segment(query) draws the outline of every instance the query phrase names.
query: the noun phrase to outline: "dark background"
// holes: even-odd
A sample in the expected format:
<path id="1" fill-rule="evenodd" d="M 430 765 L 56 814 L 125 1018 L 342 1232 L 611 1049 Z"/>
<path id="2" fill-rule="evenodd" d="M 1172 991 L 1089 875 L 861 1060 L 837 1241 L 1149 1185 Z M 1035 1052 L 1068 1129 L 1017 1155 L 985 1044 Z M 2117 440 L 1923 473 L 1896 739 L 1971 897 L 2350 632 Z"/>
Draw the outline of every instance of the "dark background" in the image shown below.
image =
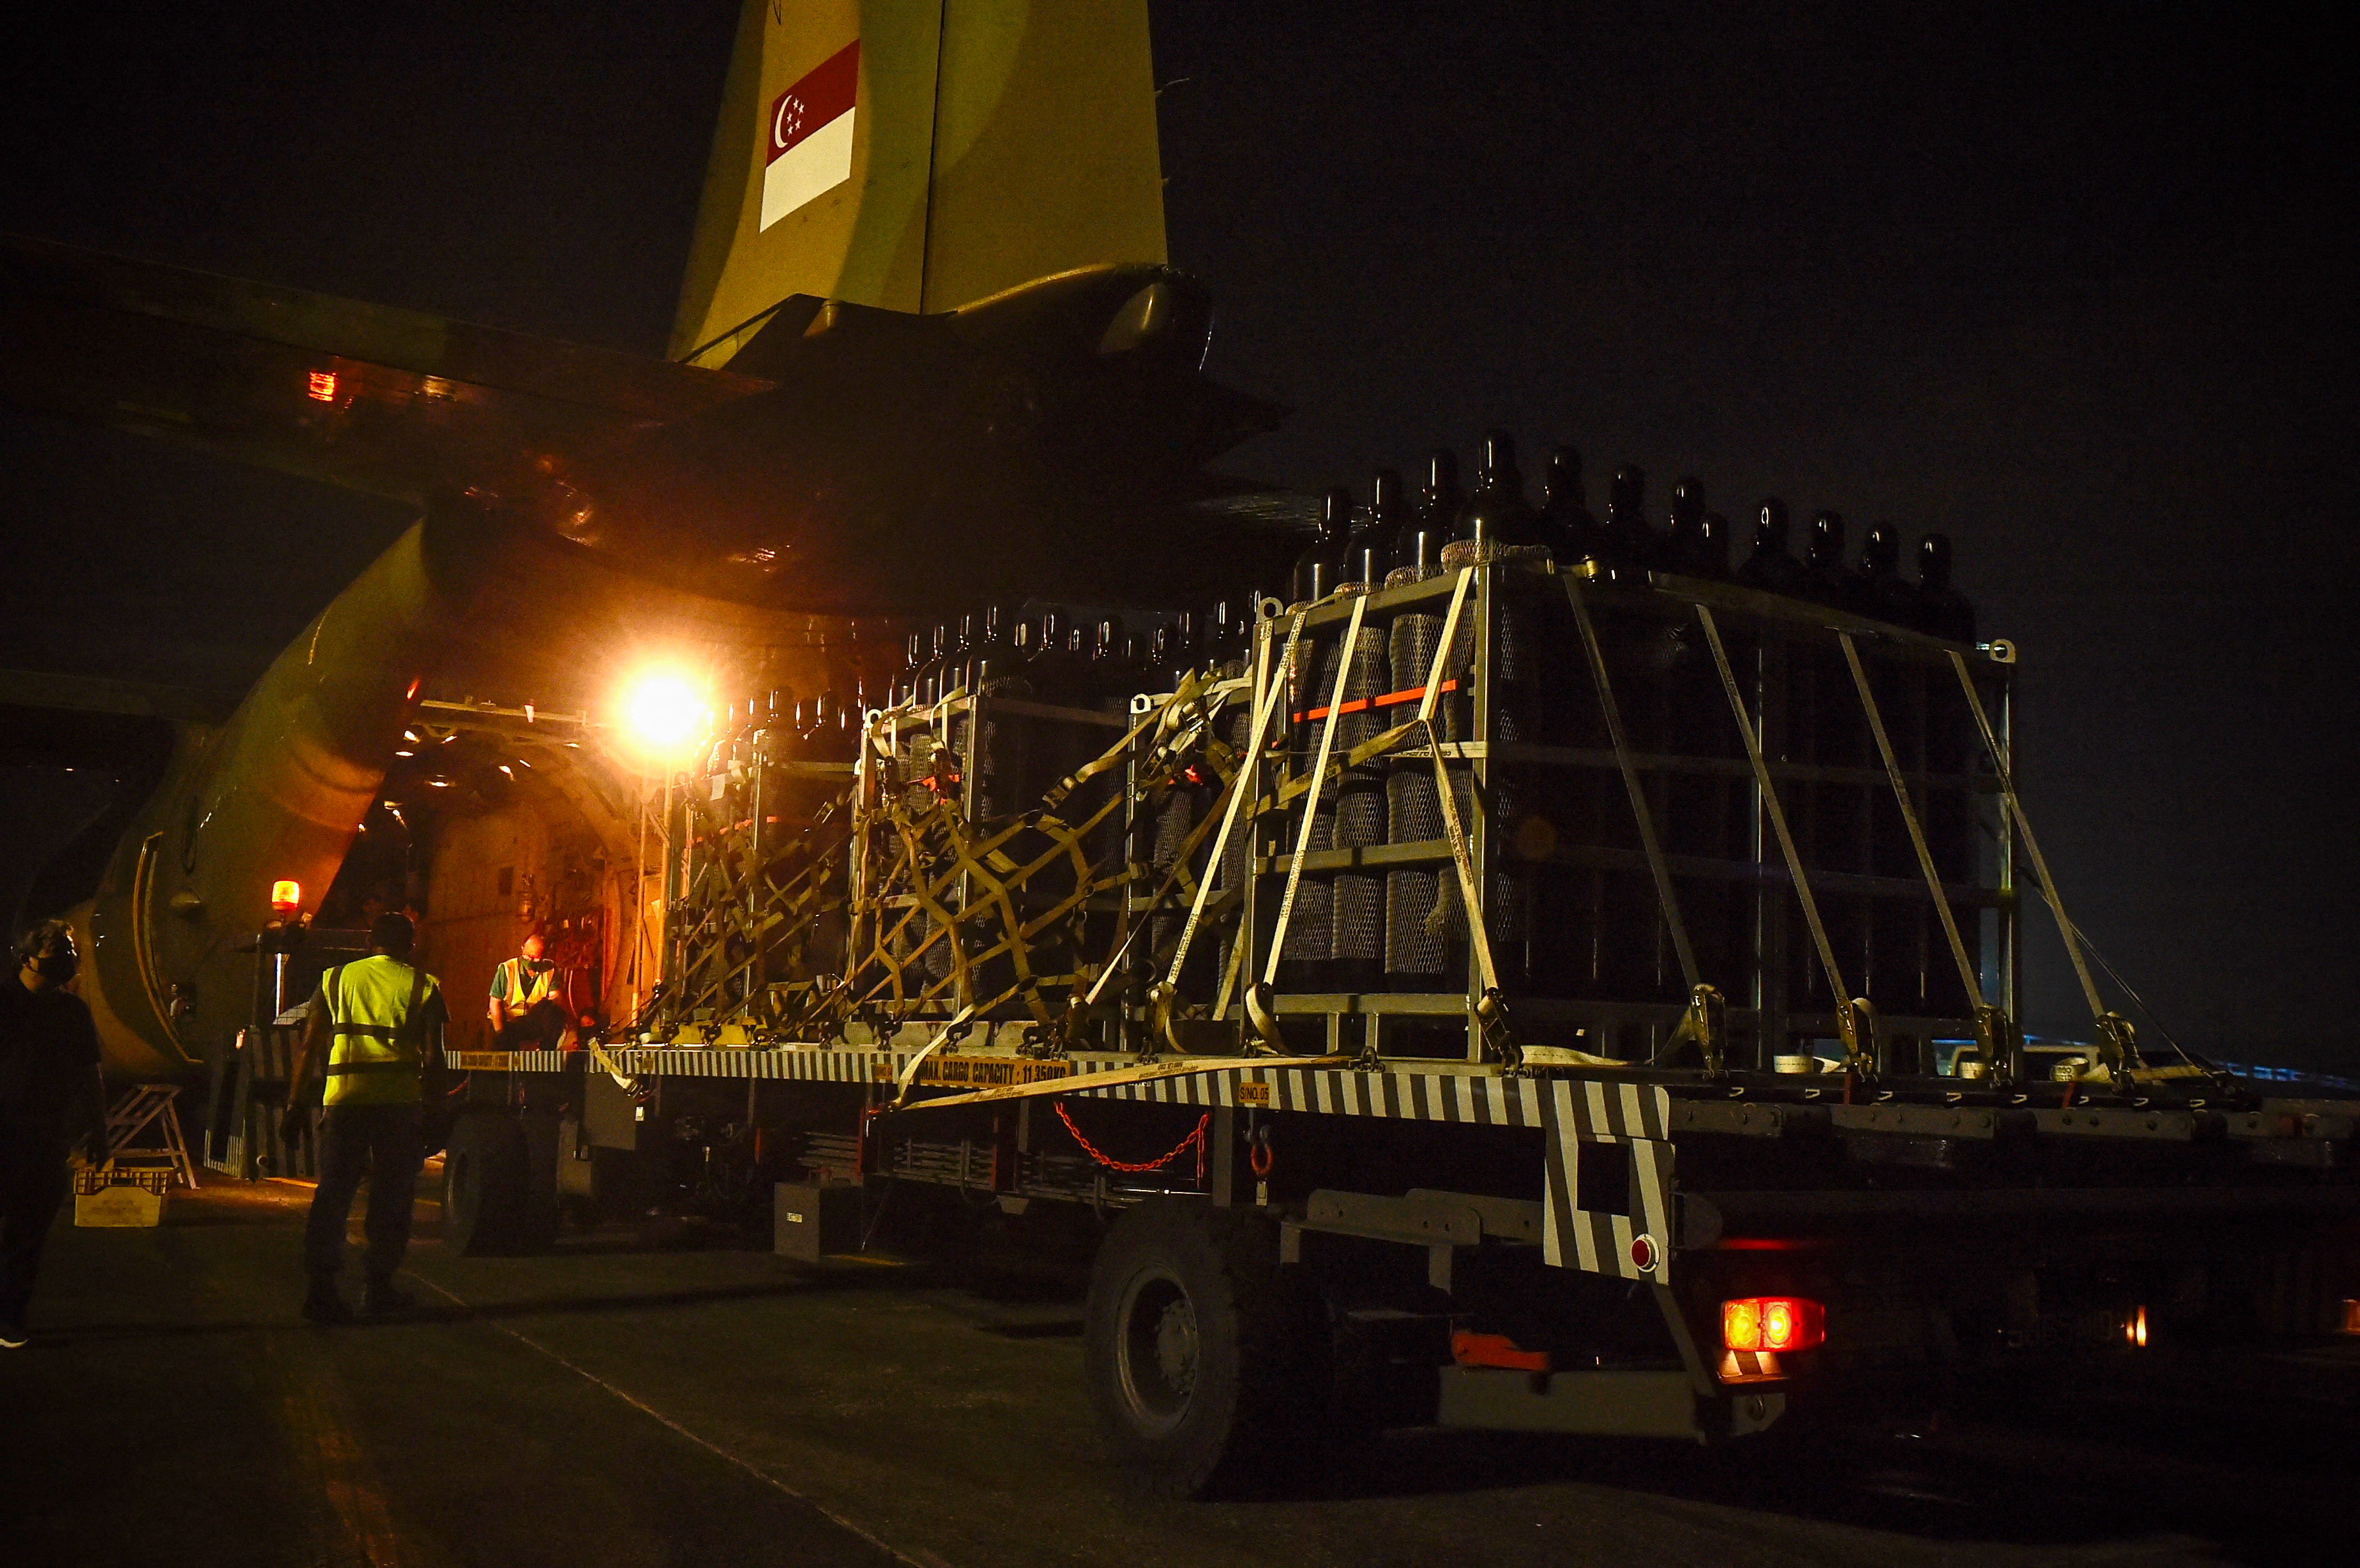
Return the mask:
<path id="1" fill-rule="evenodd" d="M 1732 516 L 1764 493 L 1956 537 L 1961 584 L 2025 657 L 2018 722 L 2027 804 L 2080 921 L 2190 1043 L 2235 1060 L 2353 1069 L 2355 658 L 2352 102 L 2326 9 L 1380 5 L 1156 5 L 1171 255 L 1222 302 L 1211 369 L 1299 408 L 1289 427 L 1238 453 L 1239 471 L 1308 487 L 1505 423 L 1534 447 L 1571 439 L 1590 459 L 1594 506 L 1613 463 L 1697 476 Z M 0 229 L 651 354 L 663 346 L 735 20 L 728 0 L 641 8 L 183 6 L 158 14 L 98 7 L 11 24 L 0 68 Z M 405 521 L 385 506 L 98 432 L 0 416 L 0 661 L 239 688 Z M 0 885 L 56 836 L 87 778 L 16 768 L 0 778 Z M 2030 913 L 2035 1027 L 2075 1029 L 2079 1006 L 2045 917 Z"/>

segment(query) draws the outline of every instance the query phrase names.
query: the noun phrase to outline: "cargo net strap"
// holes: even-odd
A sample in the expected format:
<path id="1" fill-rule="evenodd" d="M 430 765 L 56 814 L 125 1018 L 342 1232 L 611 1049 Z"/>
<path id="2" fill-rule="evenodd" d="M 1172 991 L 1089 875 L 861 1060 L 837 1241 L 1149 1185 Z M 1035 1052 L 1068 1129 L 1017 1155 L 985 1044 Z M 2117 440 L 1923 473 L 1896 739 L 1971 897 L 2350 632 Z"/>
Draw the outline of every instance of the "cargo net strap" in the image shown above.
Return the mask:
<path id="1" fill-rule="evenodd" d="M 1434 716 L 1469 610 L 1476 569 L 1460 570 L 1413 717 L 1348 749 L 1338 742 L 1343 674 L 1329 695 L 1317 765 L 1262 790 L 1261 768 L 1308 614 L 1319 605 L 1295 606 L 1284 638 L 1262 637 L 1251 677 L 1193 672 L 1120 738 L 1012 816 L 971 822 L 958 792 L 964 768 L 942 766 L 949 748 L 924 729 L 900 757 L 889 735 L 901 713 L 883 715 L 865 732 L 859 779 L 786 846 L 757 855 L 707 802 L 690 802 L 691 839 L 716 852 L 693 856 L 690 886 L 674 907 L 679 979 L 661 1010 L 674 1020 L 757 1009 L 756 1023 L 802 1036 L 838 1037 L 858 1019 L 882 1036 L 916 1018 L 957 1016 L 945 1036 L 1015 1005 L 1032 1018 L 1027 1047 L 1058 1054 L 1074 1044 L 1135 946 L 1147 953 L 1150 1049 L 1181 1050 L 1175 1023 L 1205 1005 L 1180 1003 L 1180 977 L 1207 917 L 1238 891 L 1213 886 L 1232 841 L 1258 819 L 1303 808 L 1307 824 L 1324 793 L 1346 771 L 1419 749 L 1436 774 L 1437 800 L 1482 993 L 1476 1007 L 1491 1055 L 1512 1062 L 1479 881 Z M 1216 791 L 1208 810 L 1158 851 L 1155 869 L 1129 859 L 1124 808 L 1152 819 L 1176 789 Z M 1246 996 L 1252 1038 L 1266 1050 L 1279 1050 L 1270 967 Z M 814 975 L 811 938 L 824 920 L 846 919 L 842 977 Z M 1243 932 L 1229 952 L 1209 1017 L 1228 1018 L 1250 944 Z M 1309 844 L 1299 833 L 1270 954 L 1279 954 Z M 1363 632 L 1366 595 L 1351 595 L 1342 672 Z M 1118 895 L 1109 923 L 1093 920 L 1093 899 Z M 1084 787 L 1100 779 L 1123 784 L 1097 800 Z"/>
<path id="2" fill-rule="evenodd" d="M 1289 866 L 1262 983 L 1247 994 L 1248 1017 L 1258 1036 L 1275 1048 L 1279 1032 L 1271 1003 L 1300 885 L 1304 863 L 1311 848 L 1321 792 L 1326 781 L 1348 681 L 1363 622 L 1367 598 L 1363 595 L 1354 598 L 1320 735 L 1316 762 L 1308 778 L 1302 822 Z M 1290 657 L 1295 638 L 1290 637 Z"/>
<path id="3" fill-rule="evenodd" d="M 1460 572 L 1415 718 L 1407 724 L 1367 743 L 1370 748 L 1386 749 L 1387 735 L 1407 732 L 1421 734 L 1435 777 L 1440 810 L 1465 909 L 1481 988 L 1476 1014 L 1490 1054 L 1513 1066 L 1519 1055 L 1510 1038 L 1483 905 L 1470 852 L 1444 761 L 1443 747 L 1432 720 L 1442 690 L 1445 668 L 1457 639 L 1457 629 L 1474 575 L 1472 568 Z"/>
<path id="4" fill-rule="evenodd" d="M 2003 804 L 2024 837 L 2027 858 L 2037 877 L 2042 895 L 2056 918 L 2070 957 L 2093 1018 L 2102 1022 L 2107 1015 L 2076 936 L 2076 928 L 2066 915 L 2044 856 L 2040 853 L 2016 792 L 2006 754 L 1998 741 L 1979 692 L 1961 654 L 1952 649 L 1949 654 L 2002 789 Z"/>
<path id="5" fill-rule="evenodd" d="M 905 1015 L 919 1004 L 956 996 L 973 996 L 978 969 L 1005 954 L 1013 969 L 1013 982 L 977 1005 L 985 1011 L 1019 996 L 1039 1023 L 1051 1021 L 1043 987 L 1071 986 L 1075 973 L 1042 974 L 1035 966 L 1035 948 L 1044 934 L 1073 922 L 1094 894 L 1128 886 L 1130 872 L 1093 863 L 1086 842 L 1123 803 L 1114 797 L 1078 822 L 1067 822 L 1042 805 L 987 835 L 977 835 L 953 799 L 937 796 L 913 803 L 903 790 L 889 790 L 876 811 L 890 844 L 885 860 L 871 866 L 857 913 L 874 931 L 874 941 L 852 977 L 854 1004 Z M 1047 909 L 1025 916 L 1017 896 L 1054 866 L 1072 873 L 1072 883 Z M 968 885 L 965 900 L 953 892 L 964 877 Z"/>
<path id="6" fill-rule="evenodd" d="M 1338 674 L 1326 708 L 1317 757 L 1308 776 L 1283 784 L 1260 809 L 1286 810 L 1296 799 L 1307 798 L 1263 976 L 1246 995 L 1247 1022 L 1263 1050 L 1283 1051 L 1275 1005 L 1275 982 L 1303 866 L 1309 852 L 1319 797 L 1332 768 L 1337 776 L 1421 741 L 1435 775 L 1440 811 L 1477 964 L 1480 993 L 1476 1010 L 1489 1056 L 1513 1064 L 1516 1053 L 1507 1031 L 1498 977 L 1471 855 L 1433 718 L 1477 568 L 1471 566 L 1459 570 L 1443 626 L 1413 718 L 1350 748 L 1339 762 L 1334 759 L 1334 739 L 1366 605 L 1365 594 L 1355 596 L 1338 660 Z M 1266 704 L 1275 701 L 1285 684 L 1265 662 L 1258 670 Z M 1280 669 L 1289 668 L 1303 619 L 1299 611 Z M 1225 1014 L 1229 989 L 1226 980 L 1215 1016 Z"/>
<path id="7" fill-rule="evenodd" d="M 674 953 L 671 980 L 652 1011 L 651 1021 L 675 1027 L 693 1018 L 735 1015 L 759 1029 L 791 1030 L 825 1020 L 833 1009 L 825 990 L 812 980 L 806 956 L 822 923 L 842 909 L 846 898 L 844 850 L 852 832 L 852 798 L 848 790 L 820 802 L 804 826 L 777 845 L 762 842 L 764 803 L 757 800 L 752 822 L 736 821 L 725 803 L 689 798 L 682 812 L 690 872 L 672 909 L 670 939 Z"/>
<path id="8" fill-rule="evenodd" d="M 2152 1082 L 2169 1078 L 2203 1076 L 2215 1070 L 2163 1032 L 2164 1039 L 2182 1060 L 2180 1066 L 2149 1066 L 2143 1059 L 2130 1020 L 2104 1006 L 2088 962 L 2095 956 L 2119 987 L 2155 1023 L 2154 1013 L 2093 947 L 2065 910 L 2049 866 L 2038 844 L 2015 785 L 2007 755 L 1999 740 L 1962 655 L 1954 649 L 1948 653 L 1998 781 L 2005 810 L 2023 837 L 2026 856 L 2054 918 L 2093 1018 L 2099 1062 L 2090 1076 L 2103 1081 Z M 1991 1009 L 1978 1008 L 1979 1036 L 1982 1018 Z M 2003 1045 L 2014 1044 L 2012 1030 Z"/>
<path id="9" fill-rule="evenodd" d="M 1699 602 L 1696 606 L 1767 815 L 1785 861 L 1832 996 L 1847 1071 L 1865 1073 L 1874 1071 L 1874 1022 L 1865 1002 L 1849 997 L 1814 895 L 1760 745 L 1759 739 L 1710 606 Z"/>
<path id="10" fill-rule="evenodd" d="M 904 769 L 916 782 L 890 783 L 897 761 L 879 725 L 865 741 L 867 783 L 855 815 L 856 894 L 851 904 L 857 961 L 831 998 L 837 1026 L 861 1016 L 881 1029 L 923 1014 L 939 1017 L 956 1006 L 980 1018 L 1014 1003 L 1032 1018 L 1039 1050 L 1068 1050 L 1135 948 L 1147 951 L 1149 1047 L 1183 1051 L 1175 1024 L 1203 1004 L 1182 1004 L 1179 980 L 1217 898 L 1213 876 L 1231 841 L 1257 819 L 1302 808 L 1308 821 L 1327 786 L 1343 771 L 1421 745 L 1442 784 L 1445 755 L 1432 716 L 1476 573 L 1461 571 L 1415 717 L 1343 752 L 1337 744 L 1336 711 L 1343 705 L 1341 681 L 1329 701 L 1317 766 L 1258 793 L 1256 768 L 1278 715 L 1310 604 L 1295 608 L 1284 638 L 1262 637 L 1251 680 L 1192 673 L 1171 697 L 1143 713 L 1119 742 L 1058 781 L 1037 804 L 1005 820 L 971 822 L 943 770 L 929 766 L 934 737 L 921 734 Z M 1122 789 L 1082 811 L 1070 806 L 1085 785 L 1128 767 L 1132 810 L 1152 818 L 1174 789 L 1218 786 L 1212 806 L 1170 847 L 1171 864 L 1161 875 L 1127 858 L 1120 844 L 1093 851 L 1126 803 Z M 1510 1056 L 1488 934 L 1480 919 L 1469 922 L 1482 993 L 1477 1010 L 1497 1055 Z M 1481 907 L 1470 851 L 1452 789 L 1438 789 L 1459 893 L 1471 910 Z M 1247 994 L 1247 1017 L 1262 1047 L 1278 1050 L 1269 971 Z M 1228 1018 L 1248 944 L 1234 942 L 1208 1016 Z M 1090 941 L 1091 900 L 1109 892 L 1121 895 L 1105 938 Z M 1220 737 L 1241 703 L 1251 717 L 1241 750 Z M 1366 596 L 1355 594 L 1345 635 L 1347 649 L 1360 637 Z M 1269 953 L 1281 953 L 1292 898 L 1284 900 Z M 1306 844 L 1299 841 L 1288 872 L 1289 894 L 1299 885 Z M 1159 939 L 1142 941 L 1166 910 L 1174 919 Z"/>
<path id="11" fill-rule="evenodd" d="M 1097 1001 L 1145 920 L 1134 920 L 1130 890 L 1149 875 L 1116 844 L 1094 854 L 1090 846 L 1126 805 L 1120 789 L 1081 815 L 1062 810 L 1085 784 L 1130 766 L 1133 801 L 1150 810 L 1175 787 L 1196 787 L 1208 773 L 1234 793 L 1239 757 L 1218 736 L 1217 721 L 1244 694 L 1247 683 L 1196 671 L 1169 699 L 1145 713 L 1120 741 L 1052 786 L 1038 804 L 1004 821 L 976 824 L 937 776 L 900 787 L 882 782 L 895 759 L 872 730 L 867 761 L 880 781 L 861 812 L 864 855 L 855 931 L 870 938 L 843 992 L 844 1013 L 872 1012 L 895 1020 L 956 999 L 979 1016 L 1013 1002 L 1022 1006 L 1054 1050 Z M 1213 822 L 1209 816 L 1188 835 L 1149 906 L 1203 890 L 1189 868 Z M 1112 952 L 1103 964 L 1085 962 L 1090 900 L 1107 892 L 1122 895 L 1113 920 Z"/>
<path id="12" fill-rule="evenodd" d="M 1246 765 L 1262 754 L 1270 725 L 1284 694 L 1284 681 L 1270 680 L 1269 646 L 1266 638 L 1260 645 L 1253 690 L 1257 692 L 1246 747 L 1226 781 L 1221 806 L 1199 823 L 1188 844 L 1189 850 L 1216 814 L 1221 822 L 1208 861 L 1208 869 L 1222 865 L 1230 838 L 1237 831 L 1253 773 Z M 1163 1044 L 1178 1049 L 1174 1025 L 1180 980 L 1187 957 L 1202 922 L 1211 889 L 1209 874 L 1194 890 L 1166 976 L 1150 992 L 1151 1019 L 1154 1038 Z M 1225 1018 L 1246 946 L 1242 942 L 1236 944 L 1211 1015 Z M 1299 642 L 1307 609 L 1292 615 L 1279 668 L 1291 668 Z M 1186 867 L 1191 856 L 1185 853 L 1176 857 L 1175 875 Z"/>
<path id="13" fill-rule="evenodd" d="M 1564 578 L 1568 602 L 1584 647 L 1616 762 L 1633 811 L 1640 839 L 1684 979 L 1692 995 L 1701 984 L 1701 975 L 1680 909 L 1675 887 L 1655 828 L 1653 815 L 1629 743 L 1609 673 L 1603 648 L 1578 577 L 1568 574 Z"/>
<path id="14" fill-rule="evenodd" d="M 1963 990 L 1978 1019 L 1983 1017 L 1985 1005 L 1975 966 L 1969 955 L 1886 728 L 1852 633 L 1844 631 L 1838 637 L 1908 836 L 1961 977 Z"/>

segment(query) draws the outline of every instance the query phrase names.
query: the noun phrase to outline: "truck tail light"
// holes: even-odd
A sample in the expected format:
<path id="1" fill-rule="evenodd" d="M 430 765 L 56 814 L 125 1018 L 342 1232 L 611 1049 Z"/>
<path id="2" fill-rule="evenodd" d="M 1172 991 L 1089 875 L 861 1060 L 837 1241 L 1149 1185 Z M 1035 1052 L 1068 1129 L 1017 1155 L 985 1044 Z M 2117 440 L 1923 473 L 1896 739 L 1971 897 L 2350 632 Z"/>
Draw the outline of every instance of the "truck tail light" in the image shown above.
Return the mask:
<path id="1" fill-rule="evenodd" d="M 1780 1297 L 1732 1299 L 1722 1303 L 1724 1345 L 1728 1350 L 1752 1352 L 1789 1352 L 1809 1349 L 1824 1343 L 1824 1310 L 1819 1303 L 1807 1299 Z"/>
<path id="2" fill-rule="evenodd" d="M 1454 1332 L 1450 1345 L 1454 1362 L 1462 1367 L 1501 1368 L 1546 1374 L 1552 1369 L 1552 1358 L 1546 1351 L 1530 1351 L 1520 1348 L 1506 1335 L 1462 1331 Z"/>

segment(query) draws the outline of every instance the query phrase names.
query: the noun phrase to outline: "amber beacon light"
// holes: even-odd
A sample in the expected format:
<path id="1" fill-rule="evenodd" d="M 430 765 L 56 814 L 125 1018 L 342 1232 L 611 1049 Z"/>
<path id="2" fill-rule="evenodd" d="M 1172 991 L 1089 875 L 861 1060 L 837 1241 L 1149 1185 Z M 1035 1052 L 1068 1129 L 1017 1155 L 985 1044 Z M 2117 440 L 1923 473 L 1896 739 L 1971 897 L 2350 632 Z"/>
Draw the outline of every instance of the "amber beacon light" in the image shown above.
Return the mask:
<path id="1" fill-rule="evenodd" d="M 1819 1302 L 1799 1298 L 1746 1298 L 1724 1301 L 1722 1310 L 1724 1345 L 1729 1350 L 1754 1352 L 1792 1352 L 1812 1348 L 1825 1342 L 1824 1310 Z"/>
<path id="2" fill-rule="evenodd" d="M 300 909 L 301 902 L 301 891 L 299 882 L 291 879 L 280 879 L 273 883 L 270 895 L 270 906 L 274 915 L 283 919 L 292 915 Z"/>

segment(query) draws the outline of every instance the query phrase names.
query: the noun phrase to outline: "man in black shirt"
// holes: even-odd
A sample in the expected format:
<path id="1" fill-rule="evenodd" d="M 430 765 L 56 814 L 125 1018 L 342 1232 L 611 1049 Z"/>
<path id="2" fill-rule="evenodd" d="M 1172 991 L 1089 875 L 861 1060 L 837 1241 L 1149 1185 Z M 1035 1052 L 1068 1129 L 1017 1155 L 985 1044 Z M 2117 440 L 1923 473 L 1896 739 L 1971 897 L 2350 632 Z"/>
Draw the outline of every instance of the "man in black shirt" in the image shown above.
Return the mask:
<path id="1" fill-rule="evenodd" d="M 0 1348 L 16 1349 L 26 1343 L 24 1321 L 43 1243 L 68 1191 L 68 1156 L 76 1141 L 87 1138 L 94 1154 L 103 1150 L 105 1105 L 98 1042 L 88 1006 L 64 988 L 78 971 L 79 955 L 71 931 L 61 920 L 34 926 L 17 944 L 18 969 L 13 978 L 0 981 Z"/>

